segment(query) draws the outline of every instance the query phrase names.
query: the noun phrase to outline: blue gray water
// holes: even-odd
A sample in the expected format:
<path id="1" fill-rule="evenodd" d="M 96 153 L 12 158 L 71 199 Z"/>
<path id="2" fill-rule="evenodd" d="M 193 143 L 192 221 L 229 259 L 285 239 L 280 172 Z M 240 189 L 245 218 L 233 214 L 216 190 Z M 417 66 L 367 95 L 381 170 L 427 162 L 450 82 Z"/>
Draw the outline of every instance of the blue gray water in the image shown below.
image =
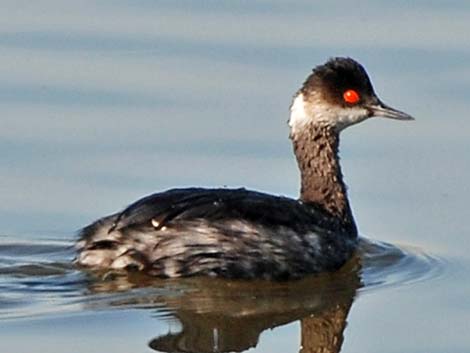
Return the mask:
<path id="1" fill-rule="evenodd" d="M 46 0 L 33 2 L 1 1 L 0 57 L 0 351 L 4 352 L 76 352 L 180 350 L 253 350 L 259 352 L 299 352 L 301 333 L 318 324 L 310 316 L 326 319 L 340 315 L 347 322 L 341 352 L 467 352 L 470 347 L 470 297 L 469 215 L 469 181 L 470 3 L 455 1 L 399 1 L 323 2 L 301 1 L 161 1 L 65 2 Z M 288 107 L 292 96 L 313 66 L 335 55 L 348 55 L 360 61 L 368 70 L 379 96 L 386 102 L 417 117 L 410 123 L 374 119 L 344 132 L 341 145 L 343 168 L 357 222 L 364 241 L 361 255 L 340 275 L 290 285 L 256 284 L 256 288 L 231 283 L 207 282 L 162 283 L 146 278 L 96 278 L 70 267 L 75 231 L 95 218 L 117 210 L 144 194 L 174 186 L 240 186 L 295 197 L 298 191 L 298 174 L 287 134 Z M 177 336 L 184 326 L 187 336 Z"/>

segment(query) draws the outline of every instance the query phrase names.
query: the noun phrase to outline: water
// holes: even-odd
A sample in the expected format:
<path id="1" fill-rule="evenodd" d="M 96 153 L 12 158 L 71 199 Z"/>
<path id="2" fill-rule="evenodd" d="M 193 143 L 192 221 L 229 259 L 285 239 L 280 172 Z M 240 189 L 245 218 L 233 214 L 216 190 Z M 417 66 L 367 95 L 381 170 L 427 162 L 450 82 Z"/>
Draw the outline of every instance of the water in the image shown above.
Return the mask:
<path id="1" fill-rule="evenodd" d="M 24 320 L 28 323 L 67 317 L 74 320 L 77 314 L 99 316 L 112 313 L 116 310 L 143 310 L 161 326 L 177 326 L 161 334 L 147 339 L 148 347 L 157 351 L 170 352 L 176 351 L 191 352 L 243 351 L 257 346 L 259 337 L 265 330 L 300 321 L 302 326 L 302 338 L 304 347 L 312 350 L 327 347 L 332 353 L 340 350 L 334 337 L 342 337 L 348 313 L 354 300 L 359 294 L 383 288 L 401 286 L 423 280 L 436 279 L 442 274 L 443 262 L 416 250 L 398 248 L 389 244 L 372 242 L 363 238 L 356 255 L 339 273 L 316 276 L 289 283 L 280 283 L 265 281 L 233 281 L 203 278 L 168 280 L 156 279 L 139 273 L 133 275 L 84 273 L 71 266 L 73 251 L 72 244 L 47 240 L 23 243 L 3 237 L 0 248 L 0 266 L 2 297 L 0 304 L 0 319 L 14 327 Z M 85 341 L 84 347 L 87 351 L 96 344 Z M 17 341 L 6 338 L 6 343 L 14 347 Z M 50 346 L 31 347 L 41 352 Z M 331 327 L 321 327 L 328 323 L 335 324 Z M 319 336 L 328 337 L 317 342 Z M 144 341 L 133 348 L 142 346 Z"/>
<path id="2" fill-rule="evenodd" d="M 469 258 L 466 238 L 470 231 L 468 211 L 470 163 L 468 155 L 470 60 L 470 5 L 464 2 L 356 2 L 344 10 L 345 2 L 207 1 L 203 3 L 151 1 L 63 2 L 49 0 L 33 2 L 1 1 L 0 44 L 0 161 L 0 350 L 5 352 L 200 351 L 250 350 L 263 352 L 314 351 L 322 344 L 331 351 L 350 352 L 468 352 L 470 345 Z M 298 175 L 285 125 L 290 98 L 313 66 L 333 55 L 353 56 L 367 67 L 379 96 L 387 103 L 416 117 L 416 122 L 404 123 L 374 119 L 344 132 L 341 143 L 343 167 L 360 233 L 365 236 L 359 254 L 342 272 L 289 284 L 247 283 L 202 280 L 160 281 L 142 277 L 96 277 L 70 267 L 75 231 L 97 217 L 116 211 L 142 195 L 177 185 L 240 186 L 296 197 L 298 190 Z"/>

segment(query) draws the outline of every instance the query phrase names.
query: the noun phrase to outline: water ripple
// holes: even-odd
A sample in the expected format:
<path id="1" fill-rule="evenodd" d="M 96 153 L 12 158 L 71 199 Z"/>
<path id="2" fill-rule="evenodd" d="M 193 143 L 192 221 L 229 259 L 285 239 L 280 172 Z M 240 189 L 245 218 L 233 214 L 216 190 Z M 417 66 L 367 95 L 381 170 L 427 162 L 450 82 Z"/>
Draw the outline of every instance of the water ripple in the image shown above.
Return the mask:
<path id="1" fill-rule="evenodd" d="M 411 284 L 438 277 L 443 274 L 446 263 L 443 259 L 433 255 L 428 254 L 418 248 L 409 246 L 398 246 L 383 242 L 373 241 L 365 238 L 361 238 L 359 248 L 359 255 L 362 260 L 362 265 L 361 276 L 363 284 L 361 291 L 369 291 L 393 286 L 397 286 Z"/>
<path id="2" fill-rule="evenodd" d="M 352 299 L 356 294 L 385 288 L 411 284 L 440 276 L 445 266 L 444 261 L 411 247 L 399 247 L 385 243 L 362 239 L 356 256 L 342 269 L 334 274 L 324 274 L 296 282 L 282 283 L 250 282 L 207 279 L 162 280 L 139 274 L 128 276 L 109 274 L 105 276 L 98 276 L 77 270 L 70 264 L 74 254 L 72 243 L 60 241 L 40 240 L 19 242 L 8 237 L 0 237 L 0 320 L 31 317 L 87 310 L 107 310 L 111 308 L 149 308 L 156 309 L 156 316 L 164 317 L 178 310 L 181 305 L 189 305 L 187 299 L 184 304 L 177 299 L 191 293 L 192 309 L 199 311 L 211 311 L 226 305 L 227 301 L 242 303 L 237 310 L 248 310 L 242 297 L 267 299 L 265 305 L 271 308 L 274 299 L 291 297 L 286 305 L 290 309 L 299 305 L 310 306 L 318 304 L 318 300 L 312 304 L 312 292 L 322 292 L 322 301 L 324 294 L 348 291 Z"/>

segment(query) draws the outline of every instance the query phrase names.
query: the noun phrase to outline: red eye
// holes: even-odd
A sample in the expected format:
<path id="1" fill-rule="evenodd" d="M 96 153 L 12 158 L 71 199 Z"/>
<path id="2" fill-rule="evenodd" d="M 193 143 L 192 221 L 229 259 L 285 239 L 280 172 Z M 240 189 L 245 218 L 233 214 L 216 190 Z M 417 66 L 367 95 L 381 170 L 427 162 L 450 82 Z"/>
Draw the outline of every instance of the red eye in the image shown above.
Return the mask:
<path id="1" fill-rule="evenodd" d="M 360 98 L 360 96 L 358 92 L 354 90 L 350 89 L 348 90 L 347 90 L 343 93 L 343 97 L 344 101 L 351 104 L 355 104 L 359 102 Z"/>

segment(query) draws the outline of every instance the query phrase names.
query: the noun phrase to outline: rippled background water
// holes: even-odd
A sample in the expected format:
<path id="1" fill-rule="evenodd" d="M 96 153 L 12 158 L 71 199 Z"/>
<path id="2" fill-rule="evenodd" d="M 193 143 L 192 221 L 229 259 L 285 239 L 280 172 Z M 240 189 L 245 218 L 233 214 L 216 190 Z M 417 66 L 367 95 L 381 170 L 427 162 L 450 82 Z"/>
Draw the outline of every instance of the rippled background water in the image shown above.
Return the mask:
<path id="1" fill-rule="evenodd" d="M 393 261 L 389 271 L 365 271 L 362 280 L 390 283 L 379 290 L 358 290 L 348 316 L 342 352 L 467 352 L 470 349 L 470 260 L 467 237 L 469 233 L 469 120 L 468 118 L 470 92 L 470 4 L 460 1 L 361 1 L 356 3 L 297 1 L 0 1 L 0 350 L 9 352 L 152 351 L 151 338 L 180 330 L 181 324 L 171 317 L 182 303 L 167 299 L 184 288 L 159 286 L 134 288 L 143 278 L 130 283 L 111 278 L 112 286 L 75 271 L 66 265 L 75 231 L 97 217 L 119 209 L 140 196 L 176 185 L 241 186 L 292 196 L 298 195 L 298 174 L 287 135 L 288 107 L 293 94 L 313 66 L 334 55 L 351 55 L 367 67 L 380 98 L 418 118 L 412 123 L 371 120 L 342 134 L 342 164 L 361 235 L 406 249 L 403 261 Z M 292 323 L 262 332 L 255 349 L 257 352 L 299 351 L 301 325 L 294 315 L 283 321 Z M 271 297 L 292 298 L 280 306 L 290 308 L 296 302 L 309 314 L 315 297 L 285 295 L 285 288 L 266 289 Z M 338 304 L 352 301 L 357 282 L 338 292 Z M 159 298 L 152 306 L 148 291 L 152 287 Z M 298 294 L 316 286 L 299 284 Z M 190 294 L 202 285 L 187 284 Z M 205 292 L 194 298 L 211 297 Z"/>

